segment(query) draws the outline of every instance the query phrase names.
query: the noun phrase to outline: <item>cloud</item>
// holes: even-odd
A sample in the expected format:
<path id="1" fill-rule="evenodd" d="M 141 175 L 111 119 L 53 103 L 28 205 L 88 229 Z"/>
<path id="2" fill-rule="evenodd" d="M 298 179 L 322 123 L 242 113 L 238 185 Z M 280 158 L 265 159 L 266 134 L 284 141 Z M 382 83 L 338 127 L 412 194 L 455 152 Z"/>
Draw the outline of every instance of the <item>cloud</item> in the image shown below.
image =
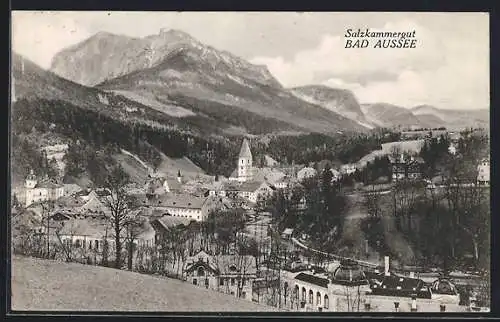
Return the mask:
<path id="1" fill-rule="evenodd" d="M 324 35 L 320 43 L 317 47 L 298 52 L 292 60 L 287 61 L 280 57 L 256 57 L 252 62 L 267 65 L 270 71 L 286 86 L 290 87 L 318 83 L 334 87 L 351 89 L 362 103 L 385 102 L 408 107 L 420 104 L 430 104 L 445 108 L 473 108 L 489 106 L 489 73 L 488 58 L 489 48 L 487 31 L 467 37 L 455 37 L 451 34 L 428 29 L 409 20 L 387 23 L 380 31 L 416 31 L 417 49 L 378 49 L 373 48 L 357 49 L 346 49 L 343 35 Z"/>
<path id="2" fill-rule="evenodd" d="M 26 12 L 12 12 L 12 47 L 17 53 L 28 57 L 43 68 L 49 68 L 52 58 L 58 51 L 67 46 L 72 45 L 89 37 L 89 33 L 73 19 L 66 17 L 62 13 L 52 12 Z"/>

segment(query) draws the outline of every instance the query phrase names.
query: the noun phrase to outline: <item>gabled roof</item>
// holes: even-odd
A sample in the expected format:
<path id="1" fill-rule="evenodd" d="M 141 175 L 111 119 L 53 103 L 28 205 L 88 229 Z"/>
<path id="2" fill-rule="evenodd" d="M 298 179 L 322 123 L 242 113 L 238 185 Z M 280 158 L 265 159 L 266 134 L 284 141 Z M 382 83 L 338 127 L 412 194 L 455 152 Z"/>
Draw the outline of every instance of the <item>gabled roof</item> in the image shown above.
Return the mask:
<path id="1" fill-rule="evenodd" d="M 248 140 L 245 138 L 243 141 L 239 155 L 239 158 L 252 158 L 252 156 L 249 145 Z"/>
<path id="2" fill-rule="evenodd" d="M 316 276 L 306 273 L 300 273 L 294 278 L 297 280 L 309 283 L 315 285 L 325 288 L 327 288 L 330 281 L 326 278 L 324 278 Z"/>
<path id="3" fill-rule="evenodd" d="M 248 182 L 244 182 L 238 187 L 236 188 L 240 191 L 247 192 L 254 192 L 260 188 L 261 186 L 265 184 L 267 186 L 268 186 L 265 182 L 253 181 L 246 181 Z"/>
<path id="4" fill-rule="evenodd" d="M 207 197 L 201 197 L 192 195 L 184 194 L 167 194 L 160 196 L 155 197 L 157 198 L 151 198 L 148 203 L 151 205 L 163 207 L 183 208 L 190 209 L 201 209 L 208 199 Z"/>
<path id="5" fill-rule="evenodd" d="M 313 168 L 309 167 L 305 167 L 297 172 L 298 177 L 299 176 L 302 176 L 307 174 L 308 176 L 309 174 L 316 175 L 317 173 L 317 171 Z"/>
<path id="6" fill-rule="evenodd" d="M 106 224 L 101 222 L 87 220 L 85 219 L 73 219 L 66 222 L 61 228 L 59 232 L 60 235 L 79 236 L 85 236 L 95 238 L 103 238 L 106 234 Z M 111 229 L 108 229 L 108 236 L 110 239 L 113 233 Z"/>
<path id="7" fill-rule="evenodd" d="M 286 176 L 286 174 L 278 169 L 264 168 L 257 168 L 254 172 L 253 176 L 253 180 L 256 181 L 267 181 L 272 184 L 276 183 L 282 179 Z"/>
<path id="8" fill-rule="evenodd" d="M 166 215 L 165 215 L 160 218 L 155 219 L 151 221 L 151 225 L 153 229 L 157 230 L 160 228 L 166 230 L 172 227 L 174 227 L 182 224 L 183 225 L 187 225 L 191 222 L 190 218 L 181 217 L 177 217 Z"/>
<path id="9" fill-rule="evenodd" d="M 36 188 L 39 188 L 54 189 L 63 187 L 63 185 L 59 183 L 55 180 L 51 179 L 47 179 L 37 183 Z"/>
<path id="10" fill-rule="evenodd" d="M 220 273 L 224 275 L 239 274 L 247 274 L 251 275 L 257 273 L 256 268 L 256 261 L 254 256 L 248 255 L 220 255 L 214 257 L 214 261 Z"/>

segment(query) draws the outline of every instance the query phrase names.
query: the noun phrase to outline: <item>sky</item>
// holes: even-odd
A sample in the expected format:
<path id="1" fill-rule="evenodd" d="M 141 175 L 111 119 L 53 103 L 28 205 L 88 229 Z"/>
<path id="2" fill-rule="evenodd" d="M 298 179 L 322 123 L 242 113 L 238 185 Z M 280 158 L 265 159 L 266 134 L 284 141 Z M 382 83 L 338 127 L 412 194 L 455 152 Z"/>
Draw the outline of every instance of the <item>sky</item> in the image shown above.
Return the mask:
<path id="1" fill-rule="evenodd" d="M 360 103 L 384 102 L 406 107 L 426 104 L 449 109 L 466 109 L 489 108 L 489 17 L 487 13 L 405 13 L 329 12 L 303 13 L 283 12 L 85 12 L 13 11 L 12 16 L 12 44 L 13 50 L 49 70 L 51 60 L 56 53 L 64 48 L 77 43 L 100 31 L 139 37 L 156 34 L 163 28 L 185 31 L 202 42 L 218 49 L 229 51 L 253 63 L 266 65 L 271 73 L 286 87 L 319 84 L 352 90 Z M 355 30 L 369 28 L 373 31 L 415 32 L 417 49 L 345 48 L 345 33 L 348 28 Z"/>

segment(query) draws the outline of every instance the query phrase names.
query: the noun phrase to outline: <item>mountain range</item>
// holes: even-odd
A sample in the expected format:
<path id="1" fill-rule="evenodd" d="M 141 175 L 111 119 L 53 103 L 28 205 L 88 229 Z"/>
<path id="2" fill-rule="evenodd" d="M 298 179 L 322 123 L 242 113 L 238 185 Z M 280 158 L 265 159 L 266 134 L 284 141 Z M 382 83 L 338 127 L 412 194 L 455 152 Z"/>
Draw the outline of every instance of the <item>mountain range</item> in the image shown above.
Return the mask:
<path id="1" fill-rule="evenodd" d="M 447 110 L 425 105 L 410 108 L 406 108 L 385 103 L 361 104 L 350 90 L 332 88 L 322 85 L 313 85 L 291 88 L 284 88 L 265 66 L 255 65 L 226 51 L 221 51 L 203 44 L 186 33 L 176 30 L 161 30 L 158 34 L 137 38 L 101 32 L 77 44 L 64 49 L 55 55 L 49 71 L 43 69 L 15 53 L 13 58 L 17 97 L 55 99 L 63 100 L 89 108 L 98 108 L 121 118 L 138 117 L 154 122 L 174 124 L 181 127 L 188 123 L 201 129 L 206 126 L 225 134 L 262 134 L 274 132 L 318 132 L 331 135 L 339 131 L 364 132 L 376 127 L 413 126 L 431 128 L 442 126 L 454 128 L 476 126 L 488 127 L 490 110 Z M 24 61 L 21 74 L 19 60 Z"/>

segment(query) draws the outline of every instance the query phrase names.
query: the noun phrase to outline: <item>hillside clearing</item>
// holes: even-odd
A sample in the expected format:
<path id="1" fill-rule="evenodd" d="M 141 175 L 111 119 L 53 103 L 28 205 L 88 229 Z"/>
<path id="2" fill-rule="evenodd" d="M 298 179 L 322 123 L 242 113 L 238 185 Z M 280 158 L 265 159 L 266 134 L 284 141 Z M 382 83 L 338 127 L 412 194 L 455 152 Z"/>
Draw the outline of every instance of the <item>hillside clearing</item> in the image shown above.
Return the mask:
<path id="1" fill-rule="evenodd" d="M 12 257 L 12 310 L 95 311 L 146 311 L 169 312 L 202 311 L 208 312 L 239 311 L 255 312 L 262 311 L 278 311 L 275 308 L 237 299 L 231 296 L 191 285 L 181 281 L 108 268 L 72 263 L 67 263 L 23 257 Z"/>
<path id="2" fill-rule="evenodd" d="M 402 152 L 419 153 L 424 143 L 424 140 L 410 140 L 408 141 L 403 141 L 391 142 L 382 144 L 382 149 L 373 151 L 362 158 L 357 162 L 358 167 L 365 167 L 368 162 L 372 162 L 375 158 L 380 157 L 391 154 L 393 147 L 398 147 L 400 150 Z"/>

